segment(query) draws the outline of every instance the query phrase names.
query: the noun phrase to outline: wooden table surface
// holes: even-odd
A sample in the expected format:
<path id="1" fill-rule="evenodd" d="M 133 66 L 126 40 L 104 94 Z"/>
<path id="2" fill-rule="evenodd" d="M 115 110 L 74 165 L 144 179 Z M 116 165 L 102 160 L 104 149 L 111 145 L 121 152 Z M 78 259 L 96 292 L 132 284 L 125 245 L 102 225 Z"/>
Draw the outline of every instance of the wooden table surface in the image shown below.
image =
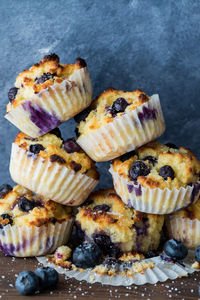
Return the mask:
<path id="1" fill-rule="evenodd" d="M 0 253 L 0 299 L 25 299 L 42 299 L 46 300 L 53 299 L 67 299 L 71 300 L 78 299 L 93 299 L 97 300 L 104 299 L 157 299 L 161 300 L 166 299 L 198 299 L 198 287 L 200 283 L 200 273 L 195 273 L 187 277 L 180 278 L 173 281 L 169 280 L 163 283 L 158 283 L 154 285 L 147 284 L 142 286 L 121 287 L 103 286 L 100 284 L 88 284 L 84 281 L 80 282 L 73 279 L 65 280 L 64 276 L 60 276 L 60 280 L 57 287 L 54 291 L 49 290 L 35 296 L 21 296 L 15 288 L 14 285 L 17 274 L 24 270 L 35 270 L 38 266 L 38 262 L 35 258 L 28 259 L 7 257 Z"/>

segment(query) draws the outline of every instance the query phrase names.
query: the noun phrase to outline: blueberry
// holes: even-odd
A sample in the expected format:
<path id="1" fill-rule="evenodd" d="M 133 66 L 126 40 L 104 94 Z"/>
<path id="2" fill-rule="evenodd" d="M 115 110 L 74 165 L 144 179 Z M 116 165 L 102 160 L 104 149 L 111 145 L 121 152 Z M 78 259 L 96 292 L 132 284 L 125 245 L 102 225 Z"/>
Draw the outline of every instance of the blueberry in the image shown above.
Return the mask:
<path id="1" fill-rule="evenodd" d="M 129 104 L 124 98 L 117 98 L 113 103 L 111 109 L 111 113 L 114 115 L 120 112 L 124 112 L 126 108 Z"/>
<path id="2" fill-rule="evenodd" d="M 36 202 L 34 201 L 29 200 L 25 197 L 22 197 L 19 201 L 18 206 L 21 211 L 26 212 L 27 212 L 31 210 L 36 206 Z"/>
<path id="3" fill-rule="evenodd" d="M 111 256 L 112 257 L 119 257 L 121 253 L 120 249 L 113 243 L 112 242 L 109 236 L 105 235 L 107 234 L 99 233 L 101 234 L 93 234 L 92 238 L 93 236 L 94 241 L 99 247 L 102 250 L 103 254 L 107 255 L 107 254 Z"/>
<path id="4" fill-rule="evenodd" d="M 138 180 L 136 179 L 140 176 L 146 176 L 150 173 L 150 169 L 149 168 L 144 162 L 140 161 L 137 161 L 133 163 L 129 171 L 129 175 L 132 180 Z"/>
<path id="5" fill-rule="evenodd" d="M 99 263 L 101 256 L 102 253 L 101 252 L 100 248 L 95 243 L 91 242 L 84 242 L 84 243 L 78 246 L 73 253 L 73 262 L 76 266 L 84 269 L 88 268 L 93 267 Z"/>
<path id="6" fill-rule="evenodd" d="M 62 139 L 62 137 L 60 129 L 57 127 L 55 128 L 48 133 L 56 135 L 58 138 Z"/>
<path id="7" fill-rule="evenodd" d="M 59 162 L 57 163 L 65 164 L 66 163 L 65 159 L 64 159 L 58 155 L 54 154 L 50 156 L 50 161 L 53 162 Z"/>
<path id="8" fill-rule="evenodd" d="M 200 246 L 198 246 L 195 250 L 195 257 L 196 261 L 200 262 Z"/>
<path id="9" fill-rule="evenodd" d="M 39 290 L 39 279 L 33 272 L 29 271 L 24 271 L 20 273 L 17 278 L 15 284 L 16 289 L 23 295 L 31 295 L 35 294 L 35 292 Z"/>
<path id="10" fill-rule="evenodd" d="M 148 162 L 150 163 L 154 166 L 157 162 L 157 158 L 152 156 L 147 156 L 143 158 L 144 162 L 146 160 L 150 161 Z"/>
<path id="11" fill-rule="evenodd" d="M 35 82 L 38 84 L 41 84 L 50 79 L 54 79 L 52 78 L 58 74 L 54 73 L 53 74 L 48 72 L 47 73 L 43 73 L 43 75 L 42 76 L 38 78 L 38 77 L 35 78 Z"/>
<path id="12" fill-rule="evenodd" d="M 7 184 L 4 184 L 0 186 L 0 198 L 4 198 L 6 195 L 7 194 L 11 191 L 12 191 L 12 187 L 11 186 Z"/>
<path id="13" fill-rule="evenodd" d="M 18 92 L 18 88 L 14 87 L 10 89 L 8 93 L 8 97 L 10 102 L 12 103 L 12 102 L 15 98 Z"/>
<path id="14" fill-rule="evenodd" d="M 31 146 L 30 144 L 29 151 L 32 153 L 37 154 L 41 151 L 45 150 L 45 148 L 40 144 L 32 144 Z"/>
<path id="15" fill-rule="evenodd" d="M 68 139 L 63 143 L 65 151 L 68 153 L 70 153 L 79 152 L 81 148 L 80 147 L 76 142 L 74 138 L 70 138 Z"/>
<path id="16" fill-rule="evenodd" d="M 110 210 L 110 206 L 105 204 L 101 204 L 103 205 L 97 205 L 92 209 L 97 210 L 99 210 L 107 212 Z"/>
<path id="17" fill-rule="evenodd" d="M 59 280 L 59 276 L 57 271 L 53 268 L 49 267 L 40 267 L 34 272 L 35 274 L 39 279 L 39 285 L 40 289 L 53 288 L 56 286 Z"/>
<path id="18" fill-rule="evenodd" d="M 175 175 L 174 172 L 174 170 L 168 165 L 164 165 L 164 166 L 160 168 L 159 173 L 160 176 L 163 177 L 164 180 L 167 180 L 168 178 L 168 177 L 172 179 L 173 180 Z"/>
<path id="19" fill-rule="evenodd" d="M 178 148 L 175 144 L 168 142 L 170 143 L 166 143 L 165 145 L 170 148 L 174 149 L 178 149 Z"/>
<path id="20" fill-rule="evenodd" d="M 1 229 L 3 225 L 4 226 L 5 226 L 9 224 L 12 225 L 13 224 L 13 220 L 11 216 L 9 214 L 5 213 L 0 216 L 2 219 L 2 220 L 6 220 L 3 222 L 2 223 L 0 227 Z"/>
<path id="21" fill-rule="evenodd" d="M 171 239 L 167 241 L 164 246 L 164 250 L 165 254 L 174 259 L 181 260 L 185 258 L 188 254 L 188 250 L 184 243 L 175 239 Z"/>
<path id="22" fill-rule="evenodd" d="M 131 151 L 131 152 L 126 153 L 119 157 L 119 159 L 123 162 L 129 159 L 135 155 L 136 155 L 136 152 L 135 151 Z"/>
<path id="23" fill-rule="evenodd" d="M 92 109 L 88 108 L 82 111 L 78 114 L 75 116 L 74 117 L 75 122 L 80 123 L 81 121 L 85 121 L 85 120 L 89 114 L 91 110 Z"/>
<path id="24" fill-rule="evenodd" d="M 76 161 L 71 161 L 70 164 L 71 169 L 75 171 L 75 172 L 79 172 L 77 171 L 81 170 L 82 167 L 81 164 L 74 162 Z"/>

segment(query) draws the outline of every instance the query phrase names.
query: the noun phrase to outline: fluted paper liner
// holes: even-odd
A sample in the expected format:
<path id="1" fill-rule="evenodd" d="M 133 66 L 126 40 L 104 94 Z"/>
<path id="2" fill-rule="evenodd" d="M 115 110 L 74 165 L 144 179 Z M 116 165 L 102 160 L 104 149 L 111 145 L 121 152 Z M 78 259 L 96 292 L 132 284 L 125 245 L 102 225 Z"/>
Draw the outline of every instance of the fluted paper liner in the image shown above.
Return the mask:
<path id="1" fill-rule="evenodd" d="M 192 220 L 188 218 L 184 218 L 171 215 L 166 217 L 166 221 L 165 228 L 166 226 L 167 235 L 171 238 L 175 238 L 175 239 L 183 241 L 185 244 L 189 249 L 196 249 L 196 247 L 200 245 L 200 221 L 197 219 Z"/>
<path id="2" fill-rule="evenodd" d="M 192 273 L 196 271 L 191 267 L 191 263 L 194 262 L 194 252 L 190 251 L 188 257 L 184 261 L 185 267 L 178 264 L 170 263 L 163 261 L 160 257 L 156 257 L 149 259 L 145 259 L 146 262 L 152 261 L 155 267 L 146 269 L 143 273 L 137 273 L 130 277 L 117 275 L 117 276 L 100 275 L 96 273 L 91 273 L 91 269 L 86 270 L 85 272 L 74 271 L 69 271 L 59 266 L 57 266 L 52 263 L 50 263 L 46 257 L 37 257 L 38 261 L 45 266 L 50 266 L 56 269 L 60 274 L 64 274 L 67 278 L 65 279 L 74 278 L 80 281 L 84 280 L 91 284 L 97 282 L 105 285 L 120 286 L 143 285 L 147 283 L 154 284 L 158 282 L 164 282 L 169 279 L 173 280 L 187 275 Z"/>
<path id="3" fill-rule="evenodd" d="M 84 136 L 80 136 L 77 140 L 77 142 L 91 158 L 95 161 L 107 161 L 115 158 L 125 153 L 133 150 L 157 138 L 164 132 L 165 128 L 165 124 L 160 104 L 159 96 L 154 94 L 149 101 L 135 108 L 135 110 L 127 112 L 123 116 L 117 117 L 111 122 L 106 125 L 99 128 Z M 138 114 L 142 114 L 144 107 L 156 112 L 156 119 L 140 120 Z"/>
<path id="4" fill-rule="evenodd" d="M 152 214 L 169 214 L 187 206 L 193 203 L 198 199 L 200 193 L 199 189 L 195 196 L 193 194 L 194 186 L 187 186 L 186 188 L 182 187 L 179 189 L 174 188 L 171 190 L 167 188 L 164 189 L 156 188 L 153 189 L 147 188 L 128 180 L 114 171 L 112 165 L 108 171 L 112 174 L 114 187 L 117 193 L 125 204 L 139 211 Z M 200 184 L 198 181 L 197 184 Z"/>
<path id="5" fill-rule="evenodd" d="M 64 205 L 77 206 L 83 203 L 98 183 L 98 181 L 86 175 L 79 172 L 75 172 L 72 170 L 55 162 L 52 162 L 48 159 L 44 159 L 37 155 L 32 154 L 18 146 L 17 144 L 13 143 L 12 146 L 10 164 L 10 173 L 13 180 L 17 183 L 46 198 L 49 198 Z"/>
<path id="6" fill-rule="evenodd" d="M 34 138 L 38 137 L 48 132 L 86 108 L 90 105 L 92 97 L 92 86 L 87 68 L 83 68 L 76 71 L 70 76 L 68 80 L 64 80 L 62 83 L 55 83 L 46 89 L 36 94 L 30 99 L 25 100 L 5 115 L 5 118 L 21 130 L 21 131 Z"/>
<path id="7" fill-rule="evenodd" d="M 60 223 L 58 222 L 54 224 L 50 223 L 39 227 L 35 226 L 30 227 L 25 225 L 21 226 L 15 225 L 14 226 L 8 225 L 1 229 L 0 230 L 0 248 L 5 254 L 18 257 L 28 257 L 44 255 L 54 252 L 60 245 L 66 244 L 69 238 L 71 231 L 73 223 L 73 219 L 69 219 Z"/>

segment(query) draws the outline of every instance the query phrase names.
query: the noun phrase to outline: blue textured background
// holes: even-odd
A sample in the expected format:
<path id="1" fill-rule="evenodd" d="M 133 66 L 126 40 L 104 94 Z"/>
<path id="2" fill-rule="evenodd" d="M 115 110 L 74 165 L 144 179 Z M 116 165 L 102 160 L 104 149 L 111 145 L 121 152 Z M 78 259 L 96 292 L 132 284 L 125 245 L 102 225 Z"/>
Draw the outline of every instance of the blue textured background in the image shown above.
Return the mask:
<path id="1" fill-rule="evenodd" d="M 169 1 L 155 0 L 119 0 L 113 1 L 93 0 L 44 0 L 40 1 L 16 0 L 1 0 L 0 37 L 0 103 L 1 107 L 0 112 L 0 159 L 1 163 L 0 172 L 0 182 L 11 182 L 8 168 L 11 143 L 18 131 L 4 117 L 8 89 L 13 86 L 17 74 L 39 60 L 48 53 L 55 52 L 60 56 L 62 62 L 73 62 L 77 56 L 85 58 L 88 64 L 94 89 L 94 96 L 110 85 L 118 89 L 130 90 L 141 88 L 148 94 L 159 93 L 167 125 L 167 129 L 162 138 L 163 141 L 169 141 L 189 147 L 200 157 L 199 119 L 200 105 L 199 97 L 200 93 L 200 1 L 190 0 Z M 102 175 L 101 186 L 107 186 L 111 185 L 111 179 L 107 171 L 107 163 L 100 163 Z M 71 120 L 61 126 L 64 137 L 70 137 L 74 129 L 74 122 Z"/>

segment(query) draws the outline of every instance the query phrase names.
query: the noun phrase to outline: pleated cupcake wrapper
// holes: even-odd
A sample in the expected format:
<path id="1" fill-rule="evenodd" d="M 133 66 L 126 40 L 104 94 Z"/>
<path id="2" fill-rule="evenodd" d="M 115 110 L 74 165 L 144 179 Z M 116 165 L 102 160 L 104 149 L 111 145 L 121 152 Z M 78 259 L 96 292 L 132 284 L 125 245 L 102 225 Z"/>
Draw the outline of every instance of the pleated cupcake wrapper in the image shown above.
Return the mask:
<path id="1" fill-rule="evenodd" d="M 157 138 L 164 132 L 165 128 L 165 124 L 160 104 L 159 95 L 153 95 L 149 101 L 136 108 L 135 110 L 127 112 L 122 117 L 117 117 L 111 122 L 106 125 L 99 128 L 84 136 L 80 136 L 77 141 L 77 142 L 91 158 L 95 161 L 105 161 L 113 159 L 125 153 L 133 150 Z M 156 119 L 152 118 L 153 119 L 144 120 L 142 119 L 143 109 L 149 109 L 155 113 L 156 111 Z"/>
<path id="2" fill-rule="evenodd" d="M 167 235 L 171 238 L 175 238 L 175 239 L 183 241 L 188 248 L 191 249 L 196 249 L 196 247 L 200 245 L 200 221 L 197 219 L 192 220 L 188 218 L 184 218 L 171 215 L 166 217 L 166 221 L 165 228 L 166 226 Z"/>
<path id="3" fill-rule="evenodd" d="M 59 223 L 54 224 L 50 223 L 39 227 L 33 226 L 30 227 L 25 225 L 21 226 L 16 225 L 12 226 L 8 225 L 0 230 L 0 248 L 5 254 L 18 257 L 24 257 L 39 256 L 48 254 L 53 252 L 60 246 L 66 244 L 69 238 L 71 231 L 73 223 L 73 218 Z"/>
<path id="4" fill-rule="evenodd" d="M 159 257 L 155 257 L 150 259 L 144 259 L 145 263 L 150 261 L 154 263 L 154 268 L 149 268 L 144 271 L 140 273 L 136 273 L 132 276 L 128 277 L 129 276 L 123 276 L 119 275 L 115 276 L 102 275 L 102 276 L 96 273 L 91 273 L 91 268 L 83 272 L 73 270 L 69 271 L 61 267 L 49 262 L 46 257 L 37 257 L 38 261 L 45 266 L 50 266 L 55 268 L 60 274 L 64 274 L 66 279 L 73 278 L 80 281 L 84 280 L 90 284 L 95 283 L 100 283 L 105 285 L 120 286 L 143 285 L 147 283 L 154 284 L 158 282 L 164 282 L 169 279 L 174 280 L 183 276 L 187 276 L 188 274 L 192 274 L 193 272 L 198 271 L 191 268 L 191 263 L 194 262 L 194 252 L 190 250 L 188 257 L 184 261 L 185 267 L 177 263 L 177 264 L 165 262 Z"/>
<path id="5" fill-rule="evenodd" d="M 79 172 L 75 172 L 72 170 L 55 162 L 52 162 L 48 159 L 44 159 L 39 156 L 33 154 L 19 147 L 17 144 L 13 143 L 12 145 L 10 165 L 10 173 L 13 180 L 17 183 L 29 189 L 34 192 L 51 199 L 62 204 L 66 205 L 77 206 L 83 203 L 98 183 L 98 181 L 88 176 Z"/>
<path id="6" fill-rule="evenodd" d="M 188 186 L 185 188 L 182 187 L 179 189 L 174 188 L 171 190 L 167 188 L 163 189 L 157 188 L 152 189 L 144 187 L 140 185 L 128 180 L 114 171 L 112 165 L 108 171 L 112 174 L 114 187 L 117 193 L 125 204 L 136 209 L 136 210 L 147 213 L 156 214 L 169 214 L 176 211 L 188 206 L 190 204 L 195 202 L 199 196 L 200 192 L 199 190 L 192 201 L 192 194 L 194 187 L 192 186 Z M 200 184 L 198 181 L 197 184 Z"/>
<path id="7" fill-rule="evenodd" d="M 61 83 L 55 83 L 46 89 L 41 91 L 30 99 L 24 101 L 5 115 L 5 118 L 21 130 L 21 131 L 34 138 L 38 137 L 48 132 L 86 108 L 90 105 L 92 97 L 92 86 L 87 68 L 83 68 L 76 71 L 70 76 L 68 80 L 65 80 Z"/>

